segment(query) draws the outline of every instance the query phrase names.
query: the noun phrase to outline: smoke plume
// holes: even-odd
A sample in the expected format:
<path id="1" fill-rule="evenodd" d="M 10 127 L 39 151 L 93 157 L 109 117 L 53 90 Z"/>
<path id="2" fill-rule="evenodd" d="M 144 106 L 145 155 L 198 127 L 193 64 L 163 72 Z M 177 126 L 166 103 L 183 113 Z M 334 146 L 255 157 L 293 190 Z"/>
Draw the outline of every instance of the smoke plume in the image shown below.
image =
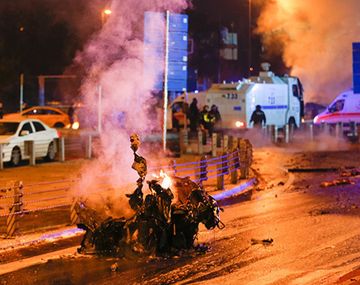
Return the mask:
<path id="1" fill-rule="evenodd" d="M 86 76 L 81 88 L 82 102 L 87 108 L 87 121 L 95 128 L 97 124 L 98 105 L 102 105 L 102 130 L 97 160 L 83 169 L 81 182 L 77 187 L 82 195 L 101 190 L 98 186 L 99 176 L 105 174 L 110 176 L 106 183 L 115 190 L 112 198 L 123 197 L 123 193 L 131 193 L 136 187 L 137 174 L 131 167 L 134 157 L 130 148 L 129 135 L 134 132 L 139 134 L 140 139 L 155 130 L 161 131 L 161 122 L 154 106 L 154 99 L 151 92 L 155 79 L 162 70 L 162 66 L 157 64 L 152 65 L 151 70 L 144 71 L 144 50 L 145 46 L 143 40 L 144 12 L 148 11 L 161 12 L 168 10 L 175 12 L 180 12 L 188 6 L 186 0 L 127 0 L 117 1 L 113 0 L 107 8 L 111 8 L 112 14 L 104 17 L 102 30 L 87 44 L 83 51 L 78 54 L 75 60 L 76 64 L 83 66 L 86 71 Z M 145 154 L 150 152 L 140 147 L 140 153 L 148 159 L 148 163 L 153 165 L 159 162 L 149 160 Z M 162 18 L 152 25 L 160 27 L 165 24 Z M 99 101 L 99 85 L 102 93 L 101 103 Z M 131 187 L 123 188 L 126 183 L 130 183 Z"/>
<path id="2" fill-rule="evenodd" d="M 258 20 L 257 33 L 262 34 L 264 46 L 268 53 L 282 53 L 285 64 L 292 69 L 291 74 L 297 76 L 302 80 L 305 90 L 305 100 L 328 104 L 339 92 L 352 88 L 352 42 L 360 41 L 360 4 L 358 0 L 348 0 L 344 1 L 332 0 L 273 0 L 267 1 Z"/>

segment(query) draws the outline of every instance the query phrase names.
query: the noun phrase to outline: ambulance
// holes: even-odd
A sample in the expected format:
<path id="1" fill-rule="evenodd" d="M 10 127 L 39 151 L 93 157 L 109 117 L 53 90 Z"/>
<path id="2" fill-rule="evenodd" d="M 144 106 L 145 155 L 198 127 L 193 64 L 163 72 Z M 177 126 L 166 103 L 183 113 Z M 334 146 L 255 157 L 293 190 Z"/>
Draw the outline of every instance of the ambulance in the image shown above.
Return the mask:
<path id="1" fill-rule="evenodd" d="M 314 124 L 328 123 L 331 124 L 342 123 L 346 126 L 353 122 L 360 125 L 360 94 L 356 94 L 353 90 L 349 90 L 344 92 L 337 96 L 333 102 L 326 108 L 326 110 L 319 114 L 314 118 Z"/>
<path id="2" fill-rule="evenodd" d="M 226 129 L 235 129 L 240 128 L 244 129 L 253 127 L 250 121 L 251 115 L 255 109 L 256 105 L 260 105 L 266 116 L 266 124 L 281 127 L 287 124 L 295 126 L 300 126 L 304 108 L 303 97 L 303 90 L 300 80 L 296 77 L 287 76 L 281 77 L 277 76 L 269 70 L 270 65 L 266 63 L 261 65 L 264 71 L 260 71 L 259 76 L 254 76 L 235 83 L 213 84 L 210 89 L 204 92 L 183 94 L 175 99 L 169 106 L 168 111 L 168 129 L 172 128 L 172 123 L 175 116 L 179 122 L 179 118 L 184 118 L 178 114 L 185 113 L 194 98 L 198 101 L 197 105 L 200 111 L 204 105 L 208 105 L 209 109 L 213 105 L 217 106 L 221 115 L 222 123 L 221 128 Z M 185 120 L 181 120 L 178 125 L 183 125 Z"/>

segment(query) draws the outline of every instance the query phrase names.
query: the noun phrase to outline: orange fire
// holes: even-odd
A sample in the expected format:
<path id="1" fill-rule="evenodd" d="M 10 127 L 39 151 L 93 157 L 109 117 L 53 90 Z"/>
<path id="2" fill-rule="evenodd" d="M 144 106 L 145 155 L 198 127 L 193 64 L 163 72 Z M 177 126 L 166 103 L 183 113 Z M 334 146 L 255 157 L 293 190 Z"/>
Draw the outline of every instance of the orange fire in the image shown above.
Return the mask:
<path id="1" fill-rule="evenodd" d="M 161 184 L 160 184 L 162 188 L 167 189 L 171 187 L 172 186 L 172 182 L 170 177 L 162 170 L 160 170 L 160 174 L 159 175 L 153 174 L 153 176 L 157 179 L 162 179 Z"/>

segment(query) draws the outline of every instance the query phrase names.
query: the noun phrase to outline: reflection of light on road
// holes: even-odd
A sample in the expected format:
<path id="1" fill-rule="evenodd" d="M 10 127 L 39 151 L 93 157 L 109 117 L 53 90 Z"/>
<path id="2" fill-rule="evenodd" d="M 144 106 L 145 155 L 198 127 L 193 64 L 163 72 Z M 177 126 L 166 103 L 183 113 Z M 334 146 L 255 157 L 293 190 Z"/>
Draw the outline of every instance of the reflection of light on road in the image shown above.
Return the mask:
<path id="1" fill-rule="evenodd" d="M 213 198 L 217 200 L 221 200 L 232 196 L 240 193 L 247 189 L 248 187 L 253 185 L 255 183 L 256 179 L 254 178 L 247 181 L 247 182 L 236 187 L 227 191 L 225 191 L 215 195 L 213 195 Z"/>
<path id="2" fill-rule="evenodd" d="M 51 240 L 53 240 L 61 238 L 66 238 L 71 237 L 84 232 L 83 230 L 78 228 L 73 228 L 75 229 L 71 229 L 58 232 L 49 234 L 42 235 L 39 239 L 38 241 Z"/>

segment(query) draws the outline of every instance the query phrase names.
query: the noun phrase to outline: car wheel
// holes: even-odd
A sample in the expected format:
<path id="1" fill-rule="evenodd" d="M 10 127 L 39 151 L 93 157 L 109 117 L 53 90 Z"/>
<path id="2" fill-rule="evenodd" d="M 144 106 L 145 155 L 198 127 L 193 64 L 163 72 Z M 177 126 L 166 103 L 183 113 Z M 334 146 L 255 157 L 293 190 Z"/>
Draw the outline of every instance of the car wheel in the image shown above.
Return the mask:
<path id="1" fill-rule="evenodd" d="M 21 152 L 19 148 L 18 147 L 14 147 L 16 148 L 13 148 L 11 155 L 11 164 L 14 166 L 18 166 L 20 164 L 21 160 Z"/>
<path id="2" fill-rule="evenodd" d="M 64 124 L 60 122 L 58 122 L 54 124 L 54 127 L 57 128 L 64 128 Z"/>
<path id="3" fill-rule="evenodd" d="M 56 155 L 56 151 L 55 146 L 53 142 L 52 141 L 49 145 L 48 150 L 46 157 L 47 162 L 48 161 L 52 161 L 54 160 Z"/>

